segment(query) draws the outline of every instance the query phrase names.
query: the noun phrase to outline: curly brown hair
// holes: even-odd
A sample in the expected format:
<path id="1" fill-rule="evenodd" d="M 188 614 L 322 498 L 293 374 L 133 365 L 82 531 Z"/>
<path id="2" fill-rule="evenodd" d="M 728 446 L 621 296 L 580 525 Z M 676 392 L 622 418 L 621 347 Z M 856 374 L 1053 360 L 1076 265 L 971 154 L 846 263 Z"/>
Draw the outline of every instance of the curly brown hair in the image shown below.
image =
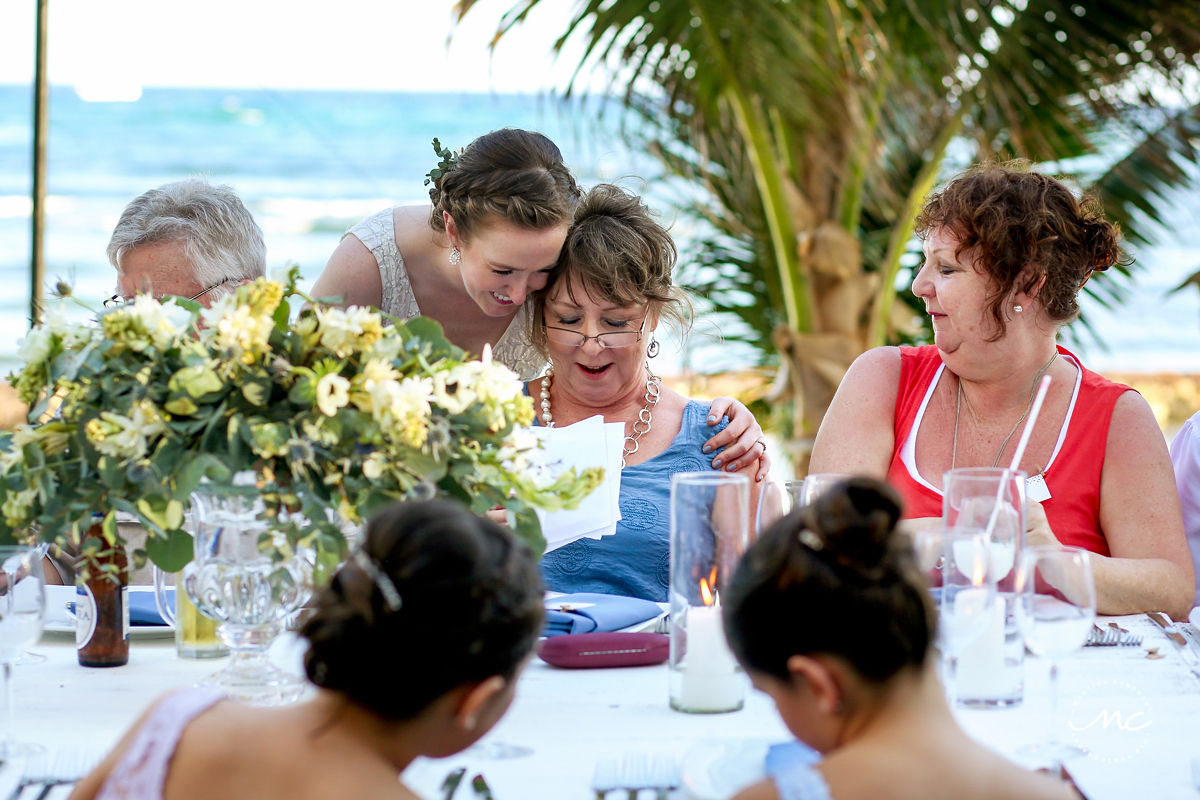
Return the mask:
<path id="1" fill-rule="evenodd" d="M 494 219 L 503 220 L 528 230 L 541 230 L 569 222 L 581 195 L 581 190 L 565 164 L 560 150 L 549 138 L 537 132 L 505 128 L 487 133 L 472 141 L 454 161 L 453 165 L 434 180 L 429 193 L 433 206 L 430 218 L 430 226 L 436 231 L 445 231 L 443 212 L 450 213 L 464 242 L 470 240 L 472 230 Z"/>
<path id="2" fill-rule="evenodd" d="M 566 281 L 571 299 L 576 300 L 568 282 L 574 278 L 594 300 L 625 306 L 648 303 L 652 312 L 669 316 L 685 329 L 691 307 L 683 292 L 672 283 L 672 272 L 677 259 L 677 250 L 669 232 L 658 223 L 640 197 L 612 184 L 598 184 L 586 193 L 577 209 L 550 283 L 534 295 L 530 333 L 531 341 L 546 356 L 548 351 L 544 326 L 545 302 L 550 290 L 561 281 Z"/>
<path id="3" fill-rule="evenodd" d="M 1105 219 L 1099 202 L 1091 197 L 1077 198 L 1061 180 L 1032 171 L 1027 161 L 1010 162 L 981 164 L 960 175 L 929 197 L 916 220 L 915 233 L 924 240 L 936 228 L 947 228 L 958 241 L 955 258 L 967 254 L 992 280 L 994 289 L 987 302 L 999 329 L 993 341 L 1006 334 L 1006 303 L 1013 291 L 1036 295 L 1050 318 L 1065 325 L 1078 315 L 1077 293 L 1093 273 L 1117 264 L 1130 264 L 1119 244 L 1119 227 Z"/>

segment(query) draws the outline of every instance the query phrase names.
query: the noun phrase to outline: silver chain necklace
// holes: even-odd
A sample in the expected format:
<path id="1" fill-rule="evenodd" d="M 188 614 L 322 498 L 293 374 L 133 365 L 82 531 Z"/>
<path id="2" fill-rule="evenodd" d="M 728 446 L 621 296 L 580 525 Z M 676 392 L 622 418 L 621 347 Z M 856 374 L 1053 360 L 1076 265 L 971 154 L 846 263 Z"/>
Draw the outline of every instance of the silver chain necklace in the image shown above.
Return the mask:
<path id="1" fill-rule="evenodd" d="M 991 467 L 997 467 L 1004 452 L 1016 431 L 1029 414 L 1035 398 L 1039 380 L 1046 374 L 1059 356 L 1056 351 L 1047 363 L 1040 368 L 1033 380 L 1029 400 L 1024 410 L 1002 443 Z M 952 460 L 951 469 L 955 469 L 958 438 L 960 411 L 963 395 L 961 379 L 958 379 L 952 449 Z"/>
<path id="2" fill-rule="evenodd" d="M 639 450 L 639 440 L 652 429 L 652 411 L 660 398 L 661 378 L 647 369 L 648 377 L 646 382 L 645 403 L 632 425 L 631 433 L 623 440 L 622 469 L 626 468 L 626 459 Z M 551 428 L 555 427 L 550 402 L 550 389 L 554 372 L 549 372 L 543 380 L 540 392 L 540 404 L 542 421 L 545 427 Z"/>

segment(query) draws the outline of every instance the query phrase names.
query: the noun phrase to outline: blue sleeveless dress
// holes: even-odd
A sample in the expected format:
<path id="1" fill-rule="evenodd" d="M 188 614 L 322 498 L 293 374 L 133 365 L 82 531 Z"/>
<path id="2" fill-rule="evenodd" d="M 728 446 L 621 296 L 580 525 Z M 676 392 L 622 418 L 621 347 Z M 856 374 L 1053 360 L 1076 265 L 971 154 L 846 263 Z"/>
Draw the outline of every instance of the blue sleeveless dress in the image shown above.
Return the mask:
<path id="1" fill-rule="evenodd" d="M 583 539 L 546 554 L 540 563 L 546 588 L 560 593 L 597 592 L 638 597 L 658 602 L 667 602 L 669 583 L 669 516 L 670 477 L 677 472 L 710 470 L 714 454 L 702 453 L 703 444 L 728 424 L 727 418 L 712 428 L 706 424 L 708 404 L 688 400 L 679 432 L 666 450 L 648 461 L 625 468 L 621 474 L 619 502 L 622 519 L 617 523 L 616 533 L 599 540 Z"/>

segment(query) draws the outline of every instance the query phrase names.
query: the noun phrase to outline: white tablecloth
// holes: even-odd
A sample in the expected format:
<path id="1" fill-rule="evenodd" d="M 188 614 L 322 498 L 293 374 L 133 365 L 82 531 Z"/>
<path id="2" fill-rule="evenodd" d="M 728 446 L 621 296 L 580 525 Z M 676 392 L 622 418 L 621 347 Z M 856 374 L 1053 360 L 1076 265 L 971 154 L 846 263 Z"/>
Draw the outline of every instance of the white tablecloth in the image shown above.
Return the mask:
<path id="1" fill-rule="evenodd" d="M 687 766 L 686 755 L 697 745 L 748 740 L 783 741 L 789 737 L 767 697 L 750 691 L 743 710 L 729 714 L 693 715 L 671 711 L 667 705 L 667 667 L 572 671 L 555 669 L 535 659 L 524 673 L 513 708 L 485 740 L 532 748 L 531 756 L 501 761 L 468 754 L 439 761 L 418 760 L 405 775 L 406 782 L 429 798 L 440 798 L 437 788 L 450 768 L 461 765 L 485 775 L 497 800 L 591 800 L 591 775 L 597 759 L 637 751 L 674 754 Z M 1065 661 L 1060 671 L 1060 729 L 1063 737 L 1092 751 L 1068 765 L 1088 798 L 1197 798 L 1190 774 L 1190 760 L 1200 756 L 1200 684 L 1162 634 L 1142 617 L 1120 618 L 1122 623 L 1147 637 L 1143 648 L 1086 648 Z M 189 685 L 220 667 L 225 660 L 197 661 L 176 658 L 171 639 L 134 639 L 128 666 L 106 669 L 78 667 L 70 637 L 49 635 L 33 650 L 49 657 L 45 663 L 19 666 L 14 671 L 15 718 L 19 736 L 54 748 L 107 747 L 162 692 Z M 1021 745 L 1041 740 L 1048 730 L 1047 665 L 1033 657 L 1026 661 L 1026 699 L 1017 709 L 956 711 L 968 733 L 1011 757 Z M 299 669 L 299 644 L 289 638 L 277 644 L 271 655 L 282 665 Z M 1146 646 L 1160 648 L 1163 659 L 1146 659 Z M 473 797 L 465 782 L 457 797 Z"/>

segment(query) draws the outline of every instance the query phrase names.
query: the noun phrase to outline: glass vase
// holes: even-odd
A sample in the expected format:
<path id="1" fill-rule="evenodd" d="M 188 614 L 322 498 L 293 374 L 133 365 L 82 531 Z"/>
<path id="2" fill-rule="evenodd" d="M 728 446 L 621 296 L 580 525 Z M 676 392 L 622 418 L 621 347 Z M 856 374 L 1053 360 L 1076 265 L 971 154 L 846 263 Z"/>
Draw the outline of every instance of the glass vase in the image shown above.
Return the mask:
<path id="1" fill-rule="evenodd" d="M 670 706 L 675 710 L 696 713 L 716 713 L 740 710 L 744 702 L 747 680 L 727 645 L 722 622 L 720 596 L 747 544 L 749 521 L 749 481 L 745 476 L 716 472 L 691 472 L 672 475 L 670 502 L 670 653 L 669 688 Z"/>
<path id="2" fill-rule="evenodd" d="M 203 681 L 239 700 L 254 705 L 282 705 L 298 699 L 306 688 L 303 679 L 272 664 L 267 652 L 290 618 L 311 596 L 312 567 L 306 556 L 290 547 L 285 536 L 273 527 L 272 520 L 264 517 L 264 505 L 252 480 L 239 474 L 232 485 L 202 485 L 192 496 L 195 523 L 195 558 L 183 569 L 183 588 L 198 610 L 217 622 L 217 635 L 229 649 L 231 657 L 227 666 Z"/>

